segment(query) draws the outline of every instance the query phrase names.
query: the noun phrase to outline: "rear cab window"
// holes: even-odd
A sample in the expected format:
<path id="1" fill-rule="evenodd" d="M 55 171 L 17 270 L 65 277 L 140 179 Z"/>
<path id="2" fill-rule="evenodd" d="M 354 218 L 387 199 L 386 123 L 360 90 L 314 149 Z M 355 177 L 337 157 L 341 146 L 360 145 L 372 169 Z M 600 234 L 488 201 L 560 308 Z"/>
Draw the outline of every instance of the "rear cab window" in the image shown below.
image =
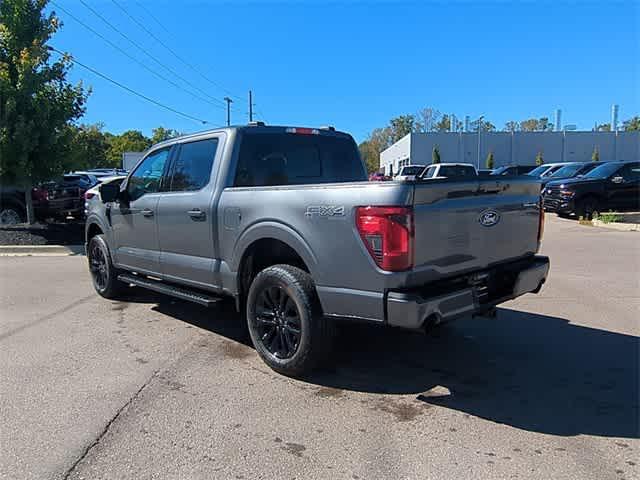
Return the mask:
<path id="1" fill-rule="evenodd" d="M 350 137 L 324 134 L 302 134 L 279 132 L 244 132 L 241 139 L 238 162 L 233 185 L 237 187 L 295 185 L 367 181 L 367 176 L 356 145 Z"/>

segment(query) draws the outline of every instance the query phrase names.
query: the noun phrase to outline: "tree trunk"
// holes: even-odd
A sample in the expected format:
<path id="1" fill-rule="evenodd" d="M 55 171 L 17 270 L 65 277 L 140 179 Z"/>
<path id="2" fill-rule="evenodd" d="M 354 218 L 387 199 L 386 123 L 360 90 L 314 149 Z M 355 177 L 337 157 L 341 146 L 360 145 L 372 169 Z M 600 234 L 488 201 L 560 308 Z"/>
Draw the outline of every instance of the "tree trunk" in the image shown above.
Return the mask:
<path id="1" fill-rule="evenodd" d="M 30 186 L 25 189 L 25 201 L 27 221 L 28 224 L 31 225 L 35 223 L 35 216 L 33 207 L 32 194 L 32 187 Z"/>

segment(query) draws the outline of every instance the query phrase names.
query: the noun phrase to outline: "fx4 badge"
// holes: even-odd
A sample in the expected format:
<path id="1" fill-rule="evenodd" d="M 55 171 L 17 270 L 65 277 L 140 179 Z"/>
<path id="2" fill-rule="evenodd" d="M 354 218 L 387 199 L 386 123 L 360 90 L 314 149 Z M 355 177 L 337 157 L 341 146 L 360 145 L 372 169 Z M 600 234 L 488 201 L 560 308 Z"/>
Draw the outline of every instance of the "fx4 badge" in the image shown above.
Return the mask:
<path id="1" fill-rule="evenodd" d="M 493 210 L 485 210 L 480 214 L 479 221 L 480 224 L 486 227 L 490 227 L 495 225 L 500 222 L 501 216 L 497 211 Z"/>
<path id="2" fill-rule="evenodd" d="M 307 206 L 305 214 L 306 217 L 311 218 L 315 216 L 324 217 L 343 217 L 345 214 L 345 210 L 344 206 L 318 205 L 320 206 Z"/>

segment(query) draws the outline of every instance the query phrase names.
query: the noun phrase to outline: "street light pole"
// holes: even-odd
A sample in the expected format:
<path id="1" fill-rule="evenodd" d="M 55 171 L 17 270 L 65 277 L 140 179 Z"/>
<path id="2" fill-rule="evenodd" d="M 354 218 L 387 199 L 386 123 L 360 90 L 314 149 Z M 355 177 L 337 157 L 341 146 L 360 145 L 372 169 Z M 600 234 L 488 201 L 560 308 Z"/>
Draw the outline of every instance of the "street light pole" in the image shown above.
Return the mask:
<path id="1" fill-rule="evenodd" d="M 480 165 L 481 145 L 481 138 L 482 122 L 484 117 L 483 115 L 478 118 L 477 123 L 478 121 L 477 129 L 478 127 L 478 134 L 477 153 L 477 169 L 480 169 Z"/>
<path id="2" fill-rule="evenodd" d="M 224 97 L 224 101 L 228 102 L 227 103 L 227 126 L 230 126 L 230 106 L 233 101 L 232 99 L 228 97 Z"/>

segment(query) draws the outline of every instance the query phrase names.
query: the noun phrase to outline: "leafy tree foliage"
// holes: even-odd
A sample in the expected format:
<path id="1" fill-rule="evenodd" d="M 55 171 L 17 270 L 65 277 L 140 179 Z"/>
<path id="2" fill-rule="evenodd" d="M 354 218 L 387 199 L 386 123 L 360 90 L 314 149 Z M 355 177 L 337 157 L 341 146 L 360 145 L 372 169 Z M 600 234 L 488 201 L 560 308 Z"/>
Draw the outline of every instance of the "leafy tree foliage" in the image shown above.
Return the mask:
<path id="1" fill-rule="evenodd" d="M 441 163 L 441 158 L 439 149 L 438 145 L 436 145 L 433 147 L 432 154 L 432 164 L 437 164 Z"/>
<path id="2" fill-rule="evenodd" d="M 625 131 L 639 131 L 640 129 L 640 116 L 635 116 L 623 122 L 623 127 Z"/>
<path id="3" fill-rule="evenodd" d="M 486 168 L 489 169 L 493 169 L 495 164 L 494 155 L 495 154 L 491 151 L 490 151 L 487 156 L 486 161 Z"/>
<path id="4" fill-rule="evenodd" d="M 168 129 L 160 126 L 152 130 L 152 135 L 150 141 L 152 145 L 173 138 L 183 135 L 182 133 L 170 128 Z"/>
<path id="5" fill-rule="evenodd" d="M 65 80 L 71 63 L 68 56 L 52 62 L 47 44 L 61 24 L 55 14 L 45 15 L 43 11 L 48 0 L 1 0 L 0 6 L 0 175 L 5 181 L 17 183 L 26 187 L 27 216 L 29 221 L 33 220 L 30 188 L 35 182 L 47 179 L 62 172 L 67 165 L 67 158 L 64 154 L 70 140 L 70 124 L 84 113 L 84 107 L 88 94 L 81 84 L 71 85 Z"/>
<path id="6" fill-rule="evenodd" d="M 395 118 L 391 119 L 389 127 L 391 130 L 391 143 L 394 143 L 402 138 L 408 134 L 416 131 L 416 120 L 414 115 L 407 114 L 409 115 L 402 115 Z"/>
<path id="7" fill-rule="evenodd" d="M 544 160 L 543 155 L 541 151 L 540 151 L 536 154 L 535 161 L 536 166 L 540 166 L 540 165 L 544 164 Z"/>
<path id="8" fill-rule="evenodd" d="M 540 131 L 553 131 L 553 124 L 548 121 L 550 120 L 546 117 L 542 117 L 538 119 L 532 118 L 520 122 L 520 127 L 521 131 L 527 132 Z"/>
<path id="9" fill-rule="evenodd" d="M 516 121 L 507 121 L 505 125 L 504 131 L 509 132 L 515 132 L 520 131 L 520 123 Z"/>

